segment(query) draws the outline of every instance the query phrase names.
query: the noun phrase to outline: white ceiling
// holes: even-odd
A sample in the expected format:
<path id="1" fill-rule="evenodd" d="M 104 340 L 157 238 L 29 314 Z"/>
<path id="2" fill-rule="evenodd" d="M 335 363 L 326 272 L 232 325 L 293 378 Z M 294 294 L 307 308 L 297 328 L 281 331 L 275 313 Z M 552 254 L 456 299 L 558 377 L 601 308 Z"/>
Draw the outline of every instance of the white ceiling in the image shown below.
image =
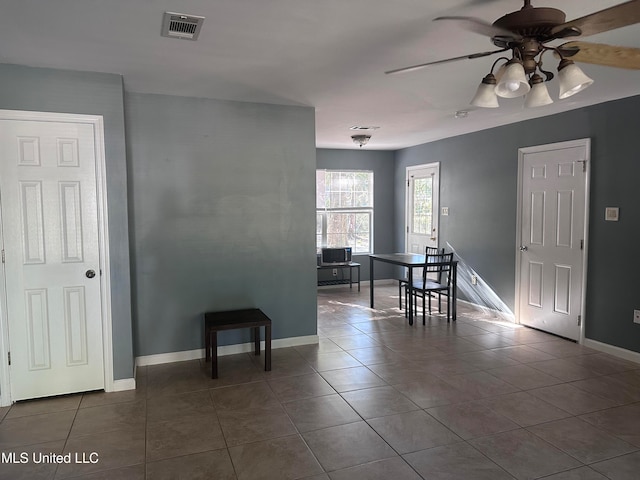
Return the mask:
<path id="1" fill-rule="evenodd" d="M 35 66 L 122 74 L 126 91 L 315 107 L 317 146 L 325 148 L 356 148 L 350 138 L 352 125 L 374 125 L 382 128 L 374 132 L 367 149 L 395 149 L 624 97 L 640 94 L 640 72 L 586 65 L 581 68 L 596 81 L 588 90 L 544 108 L 523 110 L 522 99 L 501 100 L 500 109 L 474 109 L 467 104 L 496 56 L 439 65 L 403 75 L 384 75 L 384 71 L 409 65 L 495 49 L 489 39 L 447 23 L 430 21 L 441 15 L 470 15 L 491 22 L 506 13 L 522 8 L 521 0 L 77 0 L 0 0 L 0 62 Z M 165 10 L 207 17 L 197 42 L 160 37 L 162 17 Z M 622 2 L 617 0 L 533 0 L 533 5 L 561 8 L 570 20 Z M 584 39 L 589 41 L 640 48 L 640 25 L 634 25 Z M 466 119 L 454 119 L 456 110 L 471 110 Z M 557 80 L 550 85 L 551 96 L 557 98 Z M 545 59 L 554 71 L 557 63 L 547 55 Z"/>

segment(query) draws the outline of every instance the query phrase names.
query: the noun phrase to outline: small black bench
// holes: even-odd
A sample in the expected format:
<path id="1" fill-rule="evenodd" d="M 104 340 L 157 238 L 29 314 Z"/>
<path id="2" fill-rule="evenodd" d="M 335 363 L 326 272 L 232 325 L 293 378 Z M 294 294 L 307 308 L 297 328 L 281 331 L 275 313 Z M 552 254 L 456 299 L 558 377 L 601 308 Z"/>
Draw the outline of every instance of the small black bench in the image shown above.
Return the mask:
<path id="1" fill-rule="evenodd" d="M 242 310 L 237 310 L 217 312 L 208 312 L 204 314 L 205 356 L 206 361 L 212 360 L 212 379 L 218 378 L 217 341 L 217 331 L 245 328 L 252 328 L 255 348 L 255 355 L 260 355 L 260 327 L 265 326 L 265 371 L 271 371 L 271 319 L 266 316 L 260 309 L 246 309 Z"/>
<path id="2" fill-rule="evenodd" d="M 361 285 L 360 276 L 360 263 L 350 262 L 347 264 L 325 265 L 318 265 L 317 268 L 318 271 L 327 270 L 342 270 L 348 268 L 349 270 L 349 275 L 348 280 L 344 279 L 318 280 L 318 286 L 333 285 L 345 284 L 349 283 L 350 289 L 352 289 L 353 282 L 353 269 L 355 268 L 357 271 L 357 280 L 358 290 L 360 293 L 360 283 Z"/>

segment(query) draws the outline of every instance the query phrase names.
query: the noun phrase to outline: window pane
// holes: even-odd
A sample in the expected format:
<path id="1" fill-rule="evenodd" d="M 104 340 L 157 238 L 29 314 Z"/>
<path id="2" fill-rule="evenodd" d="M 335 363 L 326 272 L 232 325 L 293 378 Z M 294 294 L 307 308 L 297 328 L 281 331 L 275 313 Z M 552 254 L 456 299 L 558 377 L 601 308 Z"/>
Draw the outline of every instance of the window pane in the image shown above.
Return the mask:
<path id="1" fill-rule="evenodd" d="M 345 172 L 325 171 L 323 175 L 317 175 L 317 208 L 332 208 L 373 207 L 373 172 Z"/>
<path id="2" fill-rule="evenodd" d="M 353 212 L 346 213 L 340 212 L 329 212 L 327 226 L 327 247 L 344 247 L 348 246 L 352 247 L 354 253 L 365 253 L 370 251 L 371 228 L 371 215 L 368 211 L 363 213 Z"/>
<path id="3" fill-rule="evenodd" d="M 326 208 L 326 201 L 325 170 L 316 170 L 316 204 L 317 208 Z"/>
<path id="4" fill-rule="evenodd" d="M 324 246 L 322 245 L 323 239 L 322 230 L 323 230 L 322 226 L 323 222 L 323 214 L 319 213 L 317 213 L 316 220 L 316 243 L 317 249 L 318 251 Z"/>
<path id="5" fill-rule="evenodd" d="M 413 226 L 412 224 L 413 233 L 422 234 L 431 234 L 432 228 L 432 188 L 433 180 L 431 177 L 415 179 L 413 183 Z"/>

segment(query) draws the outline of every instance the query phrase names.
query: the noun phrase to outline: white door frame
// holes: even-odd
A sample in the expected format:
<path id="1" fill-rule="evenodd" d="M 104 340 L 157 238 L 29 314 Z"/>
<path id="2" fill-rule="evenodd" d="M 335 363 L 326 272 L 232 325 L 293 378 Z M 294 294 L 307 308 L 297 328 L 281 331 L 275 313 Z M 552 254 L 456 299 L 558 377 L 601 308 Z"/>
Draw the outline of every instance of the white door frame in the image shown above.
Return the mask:
<path id="1" fill-rule="evenodd" d="M 0 110 L 0 120 L 31 121 L 65 123 L 79 123 L 88 124 L 93 127 L 96 168 L 96 185 L 98 220 L 98 234 L 100 262 L 100 290 L 102 301 L 102 316 L 104 381 L 105 391 L 114 391 L 112 336 L 112 325 L 109 248 L 107 191 L 106 178 L 106 164 L 103 117 L 98 115 L 89 115 L 43 112 Z M 11 405 L 10 371 L 8 363 L 9 342 L 6 297 L 6 287 L 4 283 L 4 264 L 0 284 L 0 406 L 7 406 Z"/>
<path id="2" fill-rule="evenodd" d="M 587 268 L 588 246 L 590 191 L 591 154 L 590 138 L 575 140 L 522 148 L 518 149 L 517 209 L 516 242 L 516 258 L 515 303 L 514 307 L 516 323 L 520 324 L 520 299 L 521 285 L 520 278 L 521 270 L 520 266 L 521 255 L 518 249 L 523 244 L 522 235 L 522 213 L 523 173 L 524 158 L 525 154 L 565 148 L 584 147 L 586 154 L 583 165 L 585 170 L 584 179 L 585 183 L 584 228 L 583 235 L 584 241 L 582 253 L 582 271 L 581 306 L 581 321 L 579 327 L 579 343 L 583 345 L 585 338 L 586 306 Z"/>
<path id="3" fill-rule="evenodd" d="M 434 208 L 432 220 L 432 225 L 436 230 L 437 241 L 439 246 L 440 233 L 439 230 L 439 206 L 440 192 L 439 188 L 440 178 L 440 162 L 433 162 L 431 163 L 418 165 L 414 165 L 406 167 L 405 180 L 405 185 L 408 184 L 412 171 L 429 168 L 434 168 L 436 171 L 436 181 L 434 184 L 433 189 L 437 196 L 438 201 Z M 409 196 L 411 193 L 407 187 L 405 190 L 405 225 L 404 229 L 405 239 L 405 252 L 409 252 L 409 231 L 408 231 L 411 212 L 409 210 Z"/>

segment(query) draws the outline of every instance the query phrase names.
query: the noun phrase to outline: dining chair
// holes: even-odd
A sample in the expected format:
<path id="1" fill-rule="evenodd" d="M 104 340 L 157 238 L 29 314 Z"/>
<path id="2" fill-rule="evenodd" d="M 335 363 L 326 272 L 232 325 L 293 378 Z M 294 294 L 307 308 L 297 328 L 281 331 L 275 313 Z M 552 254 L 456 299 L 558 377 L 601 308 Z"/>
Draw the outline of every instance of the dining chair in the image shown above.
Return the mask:
<path id="1" fill-rule="evenodd" d="M 412 287 L 414 298 L 413 304 L 417 316 L 417 298 L 422 297 L 422 304 L 423 326 L 425 323 L 425 312 L 426 306 L 428 303 L 428 311 L 431 315 L 431 297 L 437 295 L 438 297 L 438 311 L 442 312 L 442 296 L 447 297 L 447 322 L 449 322 L 451 317 L 451 306 L 453 258 L 453 253 L 439 253 L 427 256 L 427 261 L 423 270 L 422 278 L 418 280 L 414 280 Z"/>
<path id="2" fill-rule="evenodd" d="M 408 305 L 408 290 L 406 287 L 408 283 L 408 278 L 406 277 L 398 280 L 398 288 L 399 296 L 398 294 L 399 302 L 399 309 L 402 310 L 403 308 L 402 304 L 403 290 L 404 288 L 405 305 Z M 427 260 L 430 255 L 434 255 L 439 253 L 439 249 L 437 247 L 433 247 L 427 246 L 425 249 L 425 256 Z M 444 253 L 444 247 L 441 252 Z"/>

